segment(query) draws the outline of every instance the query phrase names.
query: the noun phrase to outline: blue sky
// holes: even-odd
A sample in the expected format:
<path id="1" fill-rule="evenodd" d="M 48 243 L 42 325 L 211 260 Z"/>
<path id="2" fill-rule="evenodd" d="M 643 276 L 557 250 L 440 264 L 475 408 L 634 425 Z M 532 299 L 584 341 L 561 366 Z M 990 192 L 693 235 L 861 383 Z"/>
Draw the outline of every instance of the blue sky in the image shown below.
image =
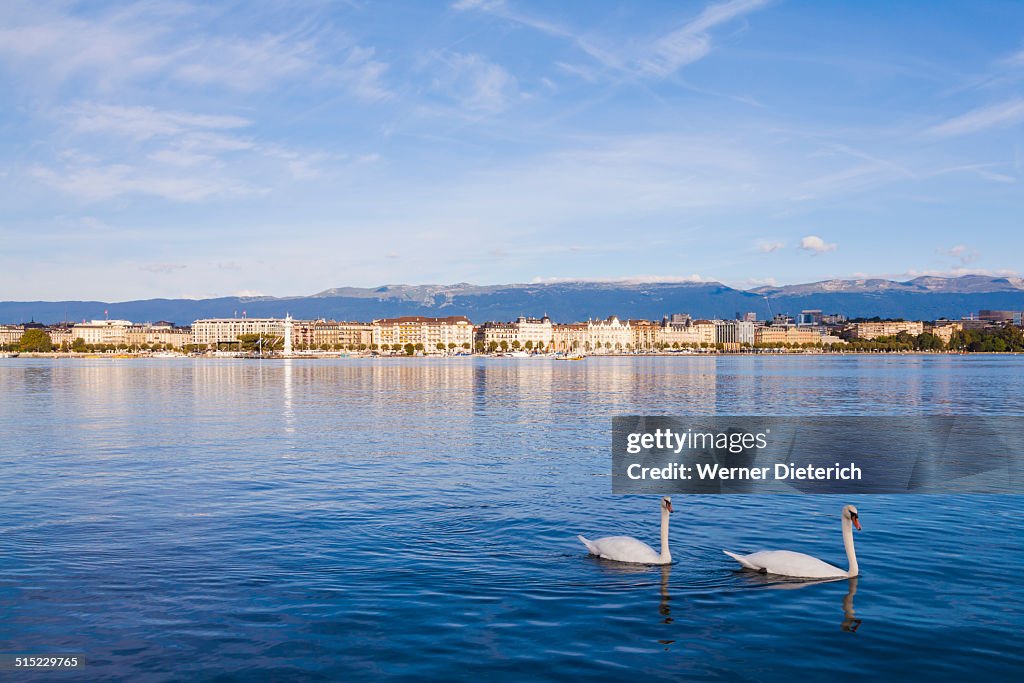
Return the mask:
<path id="1" fill-rule="evenodd" d="M 1022 173 L 1024 134 L 1024 2 L 909 3 L 760 1 L 625 3 L 460 0 L 455 2 L 5 3 L 0 7 L 0 299 L 199 297 L 239 294 L 307 295 L 334 286 L 468 282 L 483 284 L 573 279 L 709 279 L 741 287 L 847 277 L 966 273 L 1016 274 L 1024 249 Z"/>

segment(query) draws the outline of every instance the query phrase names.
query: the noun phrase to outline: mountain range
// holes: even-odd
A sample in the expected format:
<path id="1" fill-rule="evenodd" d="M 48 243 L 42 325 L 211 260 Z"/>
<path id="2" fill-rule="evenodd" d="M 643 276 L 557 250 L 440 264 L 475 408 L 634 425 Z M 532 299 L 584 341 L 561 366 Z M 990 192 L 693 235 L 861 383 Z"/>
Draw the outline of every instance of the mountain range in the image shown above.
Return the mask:
<path id="1" fill-rule="evenodd" d="M 206 317 L 282 317 L 287 313 L 298 319 L 366 320 L 406 315 L 444 316 L 465 315 L 475 322 L 513 319 L 520 315 L 539 316 L 545 313 L 558 323 L 617 315 L 621 318 L 659 319 L 670 313 L 688 313 L 699 318 L 732 318 L 737 312 L 755 312 L 762 319 L 778 313 L 798 314 L 802 309 L 820 309 L 827 313 L 841 313 L 851 317 L 898 317 L 913 319 L 959 318 L 982 309 L 1024 310 L 1024 278 L 967 275 L 953 278 L 927 276 L 903 282 L 878 278 L 838 280 L 741 290 L 716 282 L 602 282 L 570 281 L 538 284 L 476 285 L 461 283 L 449 285 L 386 285 L 374 288 L 338 287 L 307 296 L 279 297 L 228 297 L 205 299 L 153 299 L 119 302 L 83 301 L 0 301 L 0 323 L 79 321 L 105 317 L 142 321 L 168 320 L 182 325 Z"/>

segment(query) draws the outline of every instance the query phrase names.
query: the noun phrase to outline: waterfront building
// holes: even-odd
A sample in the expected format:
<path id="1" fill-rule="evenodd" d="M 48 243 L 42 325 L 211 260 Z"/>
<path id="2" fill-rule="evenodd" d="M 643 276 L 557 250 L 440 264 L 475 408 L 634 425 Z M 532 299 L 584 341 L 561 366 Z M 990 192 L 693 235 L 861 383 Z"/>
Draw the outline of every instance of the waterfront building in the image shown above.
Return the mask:
<path id="1" fill-rule="evenodd" d="M 76 324 L 71 328 L 74 339 L 82 339 L 87 345 L 128 345 L 128 331 L 134 325 L 130 320 L 94 320 Z"/>
<path id="2" fill-rule="evenodd" d="M 583 349 L 595 353 L 607 353 L 627 350 L 632 342 L 632 334 L 628 323 L 623 323 L 615 316 L 610 316 L 604 320 L 590 320 L 587 324 L 587 339 Z"/>
<path id="3" fill-rule="evenodd" d="M 954 321 L 941 321 L 935 323 L 930 332 L 940 339 L 944 344 L 949 345 L 953 335 L 958 332 L 962 331 L 964 327 L 962 323 Z"/>
<path id="4" fill-rule="evenodd" d="M 140 347 L 144 345 L 150 346 L 156 344 L 176 349 L 181 349 L 186 345 L 192 343 L 192 330 L 187 327 L 180 328 L 169 322 L 163 321 L 157 323 L 142 325 L 133 325 L 126 332 L 126 342 L 129 347 Z"/>
<path id="5" fill-rule="evenodd" d="M 0 325 L 0 346 L 13 346 L 19 343 L 25 329 L 23 325 Z"/>
<path id="6" fill-rule="evenodd" d="M 767 325 L 755 329 L 755 344 L 761 346 L 777 346 L 797 344 L 813 344 L 818 345 L 822 343 L 822 336 L 818 328 L 804 327 L 792 325 Z"/>
<path id="7" fill-rule="evenodd" d="M 755 326 L 753 321 L 732 320 L 730 321 L 715 321 L 715 344 L 723 344 L 726 350 L 737 350 L 741 348 L 753 346 L 755 338 Z"/>
<path id="8" fill-rule="evenodd" d="M 553 342 L 553 326 L 549 316 L 545 315 L 540 318 L 529 318 L 521 316 L 513 323 L 517 331 L 520 346 L 525 348 L 528 341 L 534 349 L 547 349 Z"/>
<path id="9" fill-rule="evenodd" d="M 260 335 L 266 337 L 276 337 L 283 338 L 285 320 L 275 318 L 221 318 L 195 320 L 192 326 L 192 343 L 203 348 L 215 348 L 221 344 L 233 344 L 238 342 L 240 337 L 246 335 Z"/>
<path id="10" fill-rule="evenodd" d="M 379 345 L 387 345 L 393 348 L 396 344 L 403 348 L 406 344 L 421 345 L 424 353 L 437 353 L 443 350 L 472 349 L 474 326 L 465 316 L 453 316 L 442 318 L 435 318 L 419 316 L 407 316 L 403 317 L 382 319 L 373 322 L 373 343 Z"/>
<path id="11" fill-rule="evenodd" d="M 513 343 L 518 342 L 518 331 L 515 325 L 509 322 L 488 321 L 475 328 L 475 341 L 478 345 L 482 344 L 484 350 L 518 348 L 518 345 Z"/>
<path id="12" fill-rule="evenodd" d="M 629 320 L 628 323 L 631 331 L 632 349 L 639 351 L 653 351 L 660 349 L 661 335 L 661 325 L 655 321 L 643 320 Z"/>
<path id="13" fill-rule="evenodd" d="M 879 337 L 895 336 L 903 332 L 915 336 L 920 335 L 924 330 L 924 325 L 922 321 L 880 321 L 878 322 L 860 322 L 851 324 L 847 331 L 849 338 L 854 339 L 870 340 Z"/>
<path id="14" fill-rule="evenodd" d="M 519 341 L 519 332 L 512 323 L 500 323 L 496 321 L 489 321 L 476 328 L 474 335 L 477 344 L 483 344 L 483 350 L 518 348 L 518 344 L 513 343 Z"/>
<path id="15" fill-rule="evenodd" d="M 821 331 L 821 337 L 820 342 L 823 344 L 847 344 L 848 342 L 840 337 L 832 334 L 826 329 L 823 328 Z"/>
<path id="16" fill-rule="evenodd" d="M 541 318 L 529 318 L 521 316 L 512 322 L 486 322 L 476 328 L 475 339 L 477 344 L 482 344 L 485 350 L 496 348 L 515 348 L 546 349 L 552 345 L 554 333 L 554 327 L 550 319 L 546 315 Z"/>
<path id="17" fill-rule="evenodd" d="M 73 343 L 75 338 L 74 327 L 69 324 L 61 324 L 50 327 L 46 330 L 49 335 L 54 346 L 59 349 L 65 345 L 69 346 Z"/>
<path id="18" fill-rule="evenodd" d="M 707 320 L 693 320 L 688 316 L 673 316 L 668 318 L 663 318 L 661 327 L 660 340 L 662 346 L 669 348 L 708 347 L 714 345 L 716 326 L 714 322 Z"/>
<path id="19" fill-rule="evenodd" d="M 326 320 L 321 319 L 313 321 L 293 321 L 294 344 L 296 349 L 305 350 L 338 349 L 368 349 L 373 342 L 373 325 L 368 323 Z"/>
<path id="20" fill-rule="evenodd" d="M 562 353 L 577 353 L 585 351 L 589 337 L 587 323 L 572 323 L 570 324 L 557 324 L 553 325 L 553 342 L 555 351 Z"/>

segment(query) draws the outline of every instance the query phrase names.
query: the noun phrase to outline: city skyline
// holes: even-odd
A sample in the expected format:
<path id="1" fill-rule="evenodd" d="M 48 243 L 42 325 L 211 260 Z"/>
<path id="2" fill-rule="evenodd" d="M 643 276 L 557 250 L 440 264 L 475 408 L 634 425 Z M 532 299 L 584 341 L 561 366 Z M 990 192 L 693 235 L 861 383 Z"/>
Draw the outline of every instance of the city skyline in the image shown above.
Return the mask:
<path id="1" fill-rule="evenodd" d="M 1017 274 L 1014 256 L 1022 250 L 1021 125 L 1024 120 L 1024 7 L 1011 3 L 843 6 L 755 0 L 627 5 L 554 6 L 513 0 L 463 0 L 445 3 L 251 5 L 15 3 L 0 8 L 0 77 L 10 104 L 0 115 L 1 232 L 0 285 L 4 300 L 194 298 L 243 295 L 305 295 L 339 285 L 374 286 L 389 282 L 546 282 L 568 280 L 718 280 L 736 288 L 868 276 L 905 280 L 923 274 Z"/>

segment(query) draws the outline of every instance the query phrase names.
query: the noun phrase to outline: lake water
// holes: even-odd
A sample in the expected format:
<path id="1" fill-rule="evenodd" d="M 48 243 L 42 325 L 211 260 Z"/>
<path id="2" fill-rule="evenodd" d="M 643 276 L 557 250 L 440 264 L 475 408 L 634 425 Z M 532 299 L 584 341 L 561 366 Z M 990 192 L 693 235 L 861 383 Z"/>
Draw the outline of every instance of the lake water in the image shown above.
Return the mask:
<path id="1" fill-rule="evenodd" d="M 582 362 L 504 359 L 282 360 L 0 360 L 0 653 L 80 653 L 88 663 L 60 680 L 251 680 L 500 679 L 807 680 L 819 678 L 1001 680 L 1024 670 L 1024 589 L 1021 582 L 1024 498 L 1016 496 L 675 496 L 671 531 L 672 567 L 626 569 L 588 557 L 575 535 L 630 534 L 658 546 L 658 497 L 610 495 L 610 417 L 619 414 L 1024 414 L 1024 357 L 809 356 L 799 357 L 589 358 Z M 789 548 L 845 566 L 838 515 L 844 502 L 857 504 L 864 530 L 856 535 L 860 579 L 802 586 L 743 573 L 720 551 Z"/>

